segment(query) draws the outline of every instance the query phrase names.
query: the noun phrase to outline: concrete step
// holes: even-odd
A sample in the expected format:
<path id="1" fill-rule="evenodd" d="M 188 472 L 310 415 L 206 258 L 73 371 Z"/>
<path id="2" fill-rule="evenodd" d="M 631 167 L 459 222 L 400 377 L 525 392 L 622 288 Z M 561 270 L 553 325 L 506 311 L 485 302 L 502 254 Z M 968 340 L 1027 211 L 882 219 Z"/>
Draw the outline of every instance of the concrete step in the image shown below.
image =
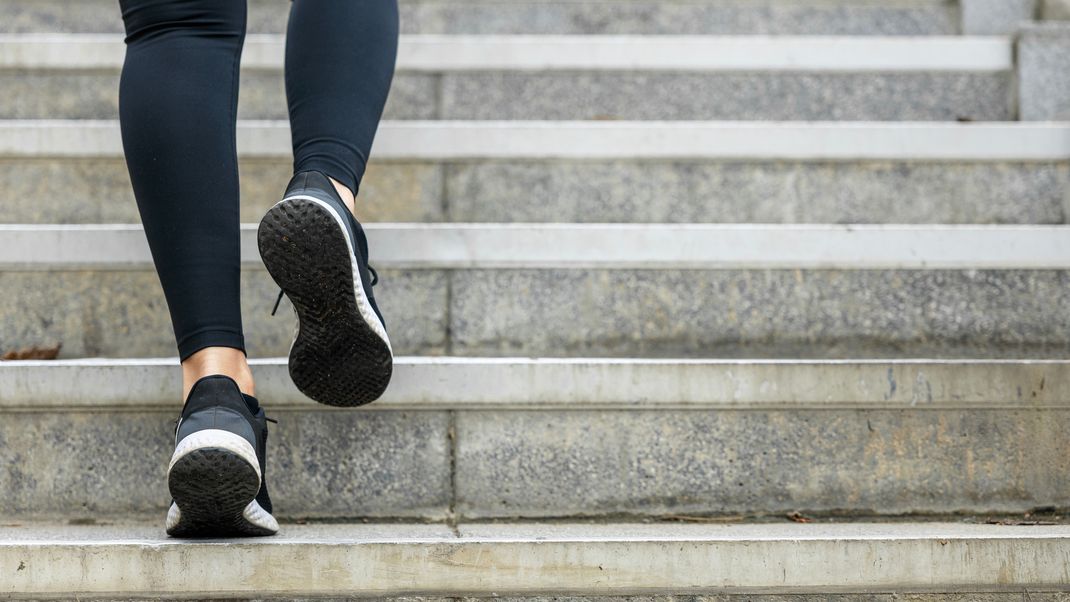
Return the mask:
<path id="1" fill-rule="evenodd" d="M 542 602 L 558 595 L 633 596 L 637 594 L 808 593 L 799 600 L 841 600 L 816 593 L 855 593 L 851 600 L 870 600 L 874 592 L 929 592 L 923 600 L 957 600 L 990 592 L 1052 600 L 1065 590 L 1065 562 L 1070 550 L 1070 525 L 1016 527 L 950 523 L 744 524 L 736 525 L 515 523 L 511 524 L 460 524 L 453 530 L 444 525 L 397 524 L 287 525 L 279 536 L 264 539 L 185 541 L 166 539 L 158 527 L 140 525 L 82 526 L 30 525 L 0 529 L 0 563 L 12 573 L 1 585 L 2 593 L 36 597 L 110 596 L 242 597 L 453 596 L 530 596 Z M 764 596 L 745 599 L 772 600 Z"/>
<path id="2" fill-rule="evenodd" d="M 915 35 L 958 33 L 960 18 L 957 3 L 944 0 L 764 0 L 758 3 L 751 0 L 634 0 L 606 2 L 592 0 L 571 0 L 560 2 L 525 0 L 502 2 L 482 0 L 400 0 L 401 26 L 404 32 L 456 34 L 526 33 L 545 34 L 762 34 Z M 4 0 L 0 5 L 0 32 L 122 32 L 119 6 L 106 0 L 81 0 L 75 4 L 59 0 Z M 254 0 L 249 3 L 249 30 L 256 33 L 285 31 L 289 3 L 285 0 Z"/>
<path id="3" fill-rule="evenodd" d="M 385 399 L 353 412 L 313 404 L 292 389 L 284 358 L 253 361 L 259 397 L 279 424 L 272 427 L 268 470 L 278 514 L 286 518 L 505 518 L 512 517 L 765 515 L 799 511 L 812 514 L 871 515 L 1024 512 L 1036 507 L 1070 507 L 1064 477 L 1070 467 L 1066 430 L 1070 425 L 1070 361 L 760 361 L 455 358 L 402 357 Z M 173 420 L 180 407 L 177 360 L 0 361 L 0 440 L 9 455 L 0 472 L 0 521 L 162 518 L 168 498 L 163 474 L 173 446 Z"/>
<path id="4" fill-rule="evenodd" d="M 402 40 L 397 75 L 385 115 L 393 119 L 463 119 L 880 120 L 991 121 L 1016 119 L 1012 40 L 1001 37 L 789 37 L 785 38 L 584 36 L 418 36 Z M 118 82 L 124 47 L 119 36 L 52 35 L 0 37 L 0 119 L 109 119 L 117 116 Z M 248 41 L 238 116 L 250 119 L 281 119 L 287 117 L 282 72 L 283 41 L 281 36 L 252 36 Z"/>
<path id="5" fill-rule="evenodd" d="M 370 168 L 361 190 L 360 216 L 364 221 L 559 222 L 950 223 L 1064 224 L 1067 191 L 1070 187 L 1070 128 L 1065 123 L 1021 124 L 857 123 L 442 122 L 385 122 L 378 136 Z M 133 223 L 139 221 L 121 152 L 118 125 L 114 122 L 48 121 L 0 121 L 0 223 Z M 242 220 L 256 222 L 277 199 L 292 172 L 288 128 L 279 122 L 241 122 Z"/>
<path id="6" fill-rule="evenodd" d="M 398 353 L 437 354 L 752 357 L 904 357 L 1065 357 L 1070 341 L 1070 240 L 1064 226 L 832 226 L 537 224 L 381 224 L 368 228 L 373 262 L 384 274 L 378 295 Z M 139 226 L 5 226 L 0 229 L 0 286 L 10 294 L 0 313 L 0 338 L 8 347 L 61 342 L 67 357 L 104 355 L 127 357 L 171 355 L 173 342 L 163 301 Z M 256 258 L 253 224 L 244 228 L 243 300 L 250 352 L 259 357 L 286 354 L 293 327 L 290 312 L 269 316 L 276 289 Z"/>

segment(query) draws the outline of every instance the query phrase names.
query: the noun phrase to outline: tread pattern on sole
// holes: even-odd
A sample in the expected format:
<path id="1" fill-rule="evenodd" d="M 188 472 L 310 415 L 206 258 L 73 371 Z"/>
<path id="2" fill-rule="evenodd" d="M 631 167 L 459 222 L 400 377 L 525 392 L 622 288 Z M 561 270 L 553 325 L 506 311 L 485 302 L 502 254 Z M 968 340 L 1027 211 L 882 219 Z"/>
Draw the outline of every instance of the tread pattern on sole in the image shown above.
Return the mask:
<path id="1" fill-rule="evenodd" d="M 281 201 L 268 211 L 259 226 L 258 241 L 261 256 L 271 276 L 291 301 L 298 316 L 298 331 L 290 351 L 289 366 L 290 375 L 298 389 L 313 400 L 332 406 L 351 407 L 372 402 L 383 394 L 392 376 L 392 354 L 389 342 L 375 330 L 383 330 L 381 324 L 371 325 L 358 309 L 358 299 L 364 300 L 364 292 L 354 271 L 352 256 L 346 234 L 332 213 L 319 203 L 308 199 L 294 198 Z"/>
<path id="2" fill-rule="evenodd" d="M 247 520 L 245 510 L 254 500 L 260 488 L 259 470 L 240 455 L 231 450 L 218 447 L 202 447 L 186 453 L 173 462 L 168 472 L 168 486 L 177 508 L 177 522 L 168 525 L 167 534 L 178 537 L 217 537 L 249 535 L 273 535 L 276 531 Z M 175 519 L 176 511 L 169 513 L 169 524 Z"/>

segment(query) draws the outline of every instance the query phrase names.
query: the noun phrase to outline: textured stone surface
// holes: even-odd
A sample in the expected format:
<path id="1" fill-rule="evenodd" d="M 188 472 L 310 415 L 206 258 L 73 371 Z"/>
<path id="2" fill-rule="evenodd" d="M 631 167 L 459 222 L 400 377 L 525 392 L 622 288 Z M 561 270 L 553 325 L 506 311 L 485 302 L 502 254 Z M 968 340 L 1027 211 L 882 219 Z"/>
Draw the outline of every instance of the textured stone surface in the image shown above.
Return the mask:
<path id="1" fill-rule="evenodd" d="M 1037 11 L 1037 0 L 961 0 L 962 22 L 963 33 L 971 35 L 986 35 L 1009 34 L 1015 33 L 1023 21 L 1032 21 Z"/>
<path id="2" fill-rule="evenodd" d="M 1070 352 L 1070 273 L 1063 271 L 927 271 L 743 270 L 739 271 L 627 270 L 465 270 L 453 274 L 450 309 L 451 352 L 461 354 L 581 356 L 616 355 L 734 357 L 966 357 L 1033 356 L 1067 357 Z"/>
<path id="3" fill-rule="evenodd" d="M 122 160 L 94 159 L 90 160 L 52 159 L 21 160 L 0 158 L 0 223 L 136 223 L 140 221 L 125 164 Z M 438 221 L 442 219 L 442 166 L 424 163 L 380 162 L 372 160 L 363 180 L 358 203 L 358 216 L 364 221 Z M 257 223 L 269 207 L 278 201 L 292 173 L 292 162 L 243 159 L 240 164 L 242 222 Z"/>
<path id="4" fill-rule="evenodd" d="M 736 271 L 626 270 L 463 270 L 446 273 L 441 271 L 385 272 L 378 294 L 396 354 L 419 354 L 585 356 L 806 357 L 1067 357 L 1070 352 L 1070 273 L 1063 271 L 930 271 L 740 270 Z M 63 357 L 102 356 L 135 357 L 173 356 L 175 352 L 167 313 L 155 274 L 151 272 L 11 272 L 0 274 L 0 287 L 9 293 L 0 314 L 0 339 L 6 348 L 63 342 Z M 291 339 L 293 321 L 285 301 L 278 317 L 269 315 L 277 290 L 264 272 L 248 271 L 243 280 L 243 308 L 249 353 L 255 357 L 286 355 Z"/>
<path id="5" fill-rule="evenodd" d="M 958 16 L 955 3 L 944 0 L 896 0 L 888 2 L 869 0 L 709 0 L 696 1 L 622 0 L 605 1 L 577 0 L 550 2 L 535 0 L 511 0 L 507 2 L 480 0 L 401 0 L 401 26 L 405 33 L 512 33 L 601 34 L 624 33 L 651 34 L 799 34 L 900 35 L 949 34 L 958 32 Z M 122 32 L 120 12 L 115 2 L 104 0 L 6 0 L 0 17 L 0 32 L 62 31 L 77 32 Z M 252 0 L 249 12 L 250 32 L 284 32 L 288 1 L 284 0 Z"/>
<path id="6" fill-rule="evenodd" d="M 0 70 L 0 119 L 118 119 L 118 71 L 44 71 Z M 243 119 L 286 119 L 288 114 L 282 72 L 272 70 L 244 70 L 241 77 L 238 118 Z M 385 119 L 434 119 L 436 115 L 436 75 L 400 73 L 394 79 L 384 114 Z"/>
<path id="7" fill-rule="evenodd" d="M 1070 0 L 1041 0 L 1041 15 L 1043 19 L 1050 20 L 1070 20 Z"/>
<path id="8" fill-rule="evenodd" d="M 443 33 L 642 34 L 787 34 L 896 35 L 949 34 L 958 31 L 953 3 L 936 1 L 879 2 L 841 2 L 762 0 L 758 1 L 716 0 L 693 2 L 612 1 L 608 2 L 571 1 L 557 2 L 521 1 L 505 2 L 428 0 L 403 4 L 403 26 L 407 31 Z"/>
<path id="9" fill-rule="evenodd" d="M 611 72 L 555 73 L 479 72 L 438 75 L 401 73 L 396 76 L 384 114 L 387 119 L 590 119 L 601 118 L 632 119 L 861 120 L 1013 120 L 1010 74 L 928 73 L 915 74 L 701 73 Z M 40 72 L 0 71 L 0 119 L 24 118 L 117 119 L 118 74 L 113 72 Z M 276 71 L 245 71 L 238 103 L 240 119 L 286 119 L 287 113 L 282 74 Z M 441 96 L 436 92 L 441 77 Z"/>
<path id="10" fill-rule="evenodd" d="M 1064 164 L 874 163 L 782 163 L 614 162 L 485 162 L 449 165 L 446 180 L 449 221 L 612 222 L 873 223 L 1064 223 L 1067 192 L 1070 188 L 1070 167 Z"/>
<path id="11" fill-rule="evenodd" d="M 15 70 L 0 70 L 0 119 L 101 119 L 113 119 L 118 117 L 118 96 L 119 74 L 111 71 L 102 72 L 85 70 L 50 72 Z"/>
<path id="12" fill-rule="evenodd" d="M 818 74 L 796 73 L 702 74 L 627 73 L 496 73 L 449 74 L 442 76 L 441 117 L 448 119 L 488 119 L 789 120 L 1008 120 L 1014 117 L 1011 104 L 1012 80 L 1008 73 L 980 74 L 949 73 L 931 74 Z"/>
<path id="13" fill-rule="evenodd" d="M 968 593 L 863 593 L 841 594 L 726 594 L 698 595 L 593 597 L 575 596 L 533 597 L 495 597 L 500 602 L 1019 602 L 1019 597 L 1005 593 L 989 593 L 972 592 Z M 1040 593 L 1030 590 L 1022 602 L 1066 602 L 1066 593 Z M 454 598 L 437 600 L 428 598 L 405 598 L 410 602 L 480 602 L 481 598 Z"/>
<path id="14" fill-rule="evenodd" d="M 1018 42 L 1018 87 L 1020 119 L 1045 121 L 1070 119 L 1070 71 L 1066 68 L 1070 61 L 1070 23 L 1046 23 L 1027 27 L 1023 30 Z"/>
<path id="15" fill-rule="evenodd" d="M 132 357 L 168 357 L 177 355 L 165 301 L 156 274 L 150 271 L 116 272 L 0 272 L 0 290 L 7 291 L 6 302 L 0 310 L 0 343 L 5 349 L 63 343 L 63 357 L 103 356 Z M 383 310 L 395 354 L 440 354 L 446 344 L 447 275 L 440 272 L 397 272 L 384 270 L 375 294 Z M 278 290 L 265 271 L 245 271 L 242 284 L 243 318 L 248 353 L 255 357 L 287 355 L 293 336 L 295 318 L 285 299 L 275 317 L 270 315 Z"/>
<path id="16" fill-rule="evenodd" d="M 552 516 L 624 513 L 655 514 L 787 512 L 795 510 L 850 510 L 890 513 L 976 511 L 1025 511 L 1037 506 L 1066 506 L 1070 501 L 1061 480 L 1070 468 L 1070 444 L 1063 433 L 1070 427 L 1070 412 L 954 411 L 891 412 L 885 411 L 774 412 L 472 412 L 457 414 L 457 509 L 467 517 Z"/>
<path id="17" fill-rule="evenodd" d="M 1070 180 L 1070 165 L 1063 163 L 932 163 L 632 162 L 535 162 L 397 163 L 372 160 L 363 183 L 358 204 L 359 217 L 364 221 L 592 222 L 915 223 L 987 223 L 1064 224 Z M 139 217 L 122 160 L 0 160 L 0 223 L 138 223 Z M 277 199 L 292 171 L 289 161 L 242 160 L 241 165 L 242 198 L 241 219 L 254 224 Z"/>
<path id="18" fill-rule="evenodd" d="M 270 415 L 279 420 L 269 436 L 268 485 L 280 517 L 312 517 L 397 516 L 441 518 L 448 508 L 450 489 L 446 413 L 433 412 L 284 412 Z M 18 413 L 5 415 L 0 422 L 0 449 L 5 450 L 0 470 L 0 521 L 37 518 L 85 519 L 155 517 L 162 521 L 169 499 L 166 484 L 166 465 L 173 449 L 173 421 L 182 405 L 176 396 L 175 413 Z"/>
<path id="19" fill-rule="evenodd" d="M 1031 588 L 1027 594 L 989 593 L 974 592 L 964 593 L 865 593 L 839 594 L 752 594 L 670 595 L 620 596 L 495 596 L 496 602 L 1066 602 L 1066 592 L 1039 592 Z M 388 600 L 395 602 L 481 602 L 487 598 L 459 597 L 442 598 L 405 596 L 386 598 L 360 598 L 369 602 L 384 602 Z"/>
<path id="20" fill-rule="evenodd" d="M 1060 479 L 1070 468 L 1070 442 L 1063 436 L 1070 424 L 1067 410 L 769 411 L 672 411 L 478 411 L 456 413 L 456 510 L 464 518 L 604 515 L 755 514 L 799 511 L 893 514 L 915 512 L 1023 512 L 1038 506 L 1065 506 L 1069 501 Z M 281 518 L 443 517 L 452 502 L 447 412 L 343 411 L 277 411 L 269 442 L 269 485 Z M 162 517 L 168 498 L 164 473 L 172 447 L 173 419 L 180 407 L 176 398 L 175 413 L 129 412 L 8 413 L 0 423 L 0 445 L 9 453 L 0 470 L 0 520 Z"/>

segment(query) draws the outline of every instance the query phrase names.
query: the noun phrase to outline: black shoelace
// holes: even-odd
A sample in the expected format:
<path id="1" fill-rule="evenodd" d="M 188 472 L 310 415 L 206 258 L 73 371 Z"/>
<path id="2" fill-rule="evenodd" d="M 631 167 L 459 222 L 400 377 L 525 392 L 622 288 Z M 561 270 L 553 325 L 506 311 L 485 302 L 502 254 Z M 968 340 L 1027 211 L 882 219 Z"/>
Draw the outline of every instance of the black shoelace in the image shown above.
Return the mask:
<path id="1" fill-rule="evenodd" d="M 284 295 L 283 289 L 282 291 L 281 287 L 273 308 L 271 312 L 271 316 L 275 316 L 278 308 Z M 377 286 L 379 279 L 376 270 L 369 265 L 367 268 L 370 273 L 372 277 L 371 286 Z"/>

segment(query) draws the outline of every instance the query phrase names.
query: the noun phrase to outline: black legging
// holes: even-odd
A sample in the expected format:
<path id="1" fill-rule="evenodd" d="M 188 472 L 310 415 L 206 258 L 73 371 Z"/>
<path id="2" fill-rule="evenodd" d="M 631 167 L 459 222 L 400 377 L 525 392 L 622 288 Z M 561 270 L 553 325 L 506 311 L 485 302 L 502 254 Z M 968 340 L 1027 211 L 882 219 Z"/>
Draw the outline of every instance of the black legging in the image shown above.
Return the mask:
<path id="1" fill-rule="evenodd" d="M 124 149 L 133 188 L 155 264 L 168 304 L 181 359 L 209 346 L 244 348 L 240 308 L 239 192 L 235 132 L 240 60 L 246 24 L 246 0 L 120 0 L 126 32 L 127 51 L 120 86 L 120 116 Z M 285 79 L 294 153 L 294 171 L 319 170 L 357 192 L 392 79 L 397 48 L 398 16 L 396 0 L 293 0 L 287 34 Z"/>

